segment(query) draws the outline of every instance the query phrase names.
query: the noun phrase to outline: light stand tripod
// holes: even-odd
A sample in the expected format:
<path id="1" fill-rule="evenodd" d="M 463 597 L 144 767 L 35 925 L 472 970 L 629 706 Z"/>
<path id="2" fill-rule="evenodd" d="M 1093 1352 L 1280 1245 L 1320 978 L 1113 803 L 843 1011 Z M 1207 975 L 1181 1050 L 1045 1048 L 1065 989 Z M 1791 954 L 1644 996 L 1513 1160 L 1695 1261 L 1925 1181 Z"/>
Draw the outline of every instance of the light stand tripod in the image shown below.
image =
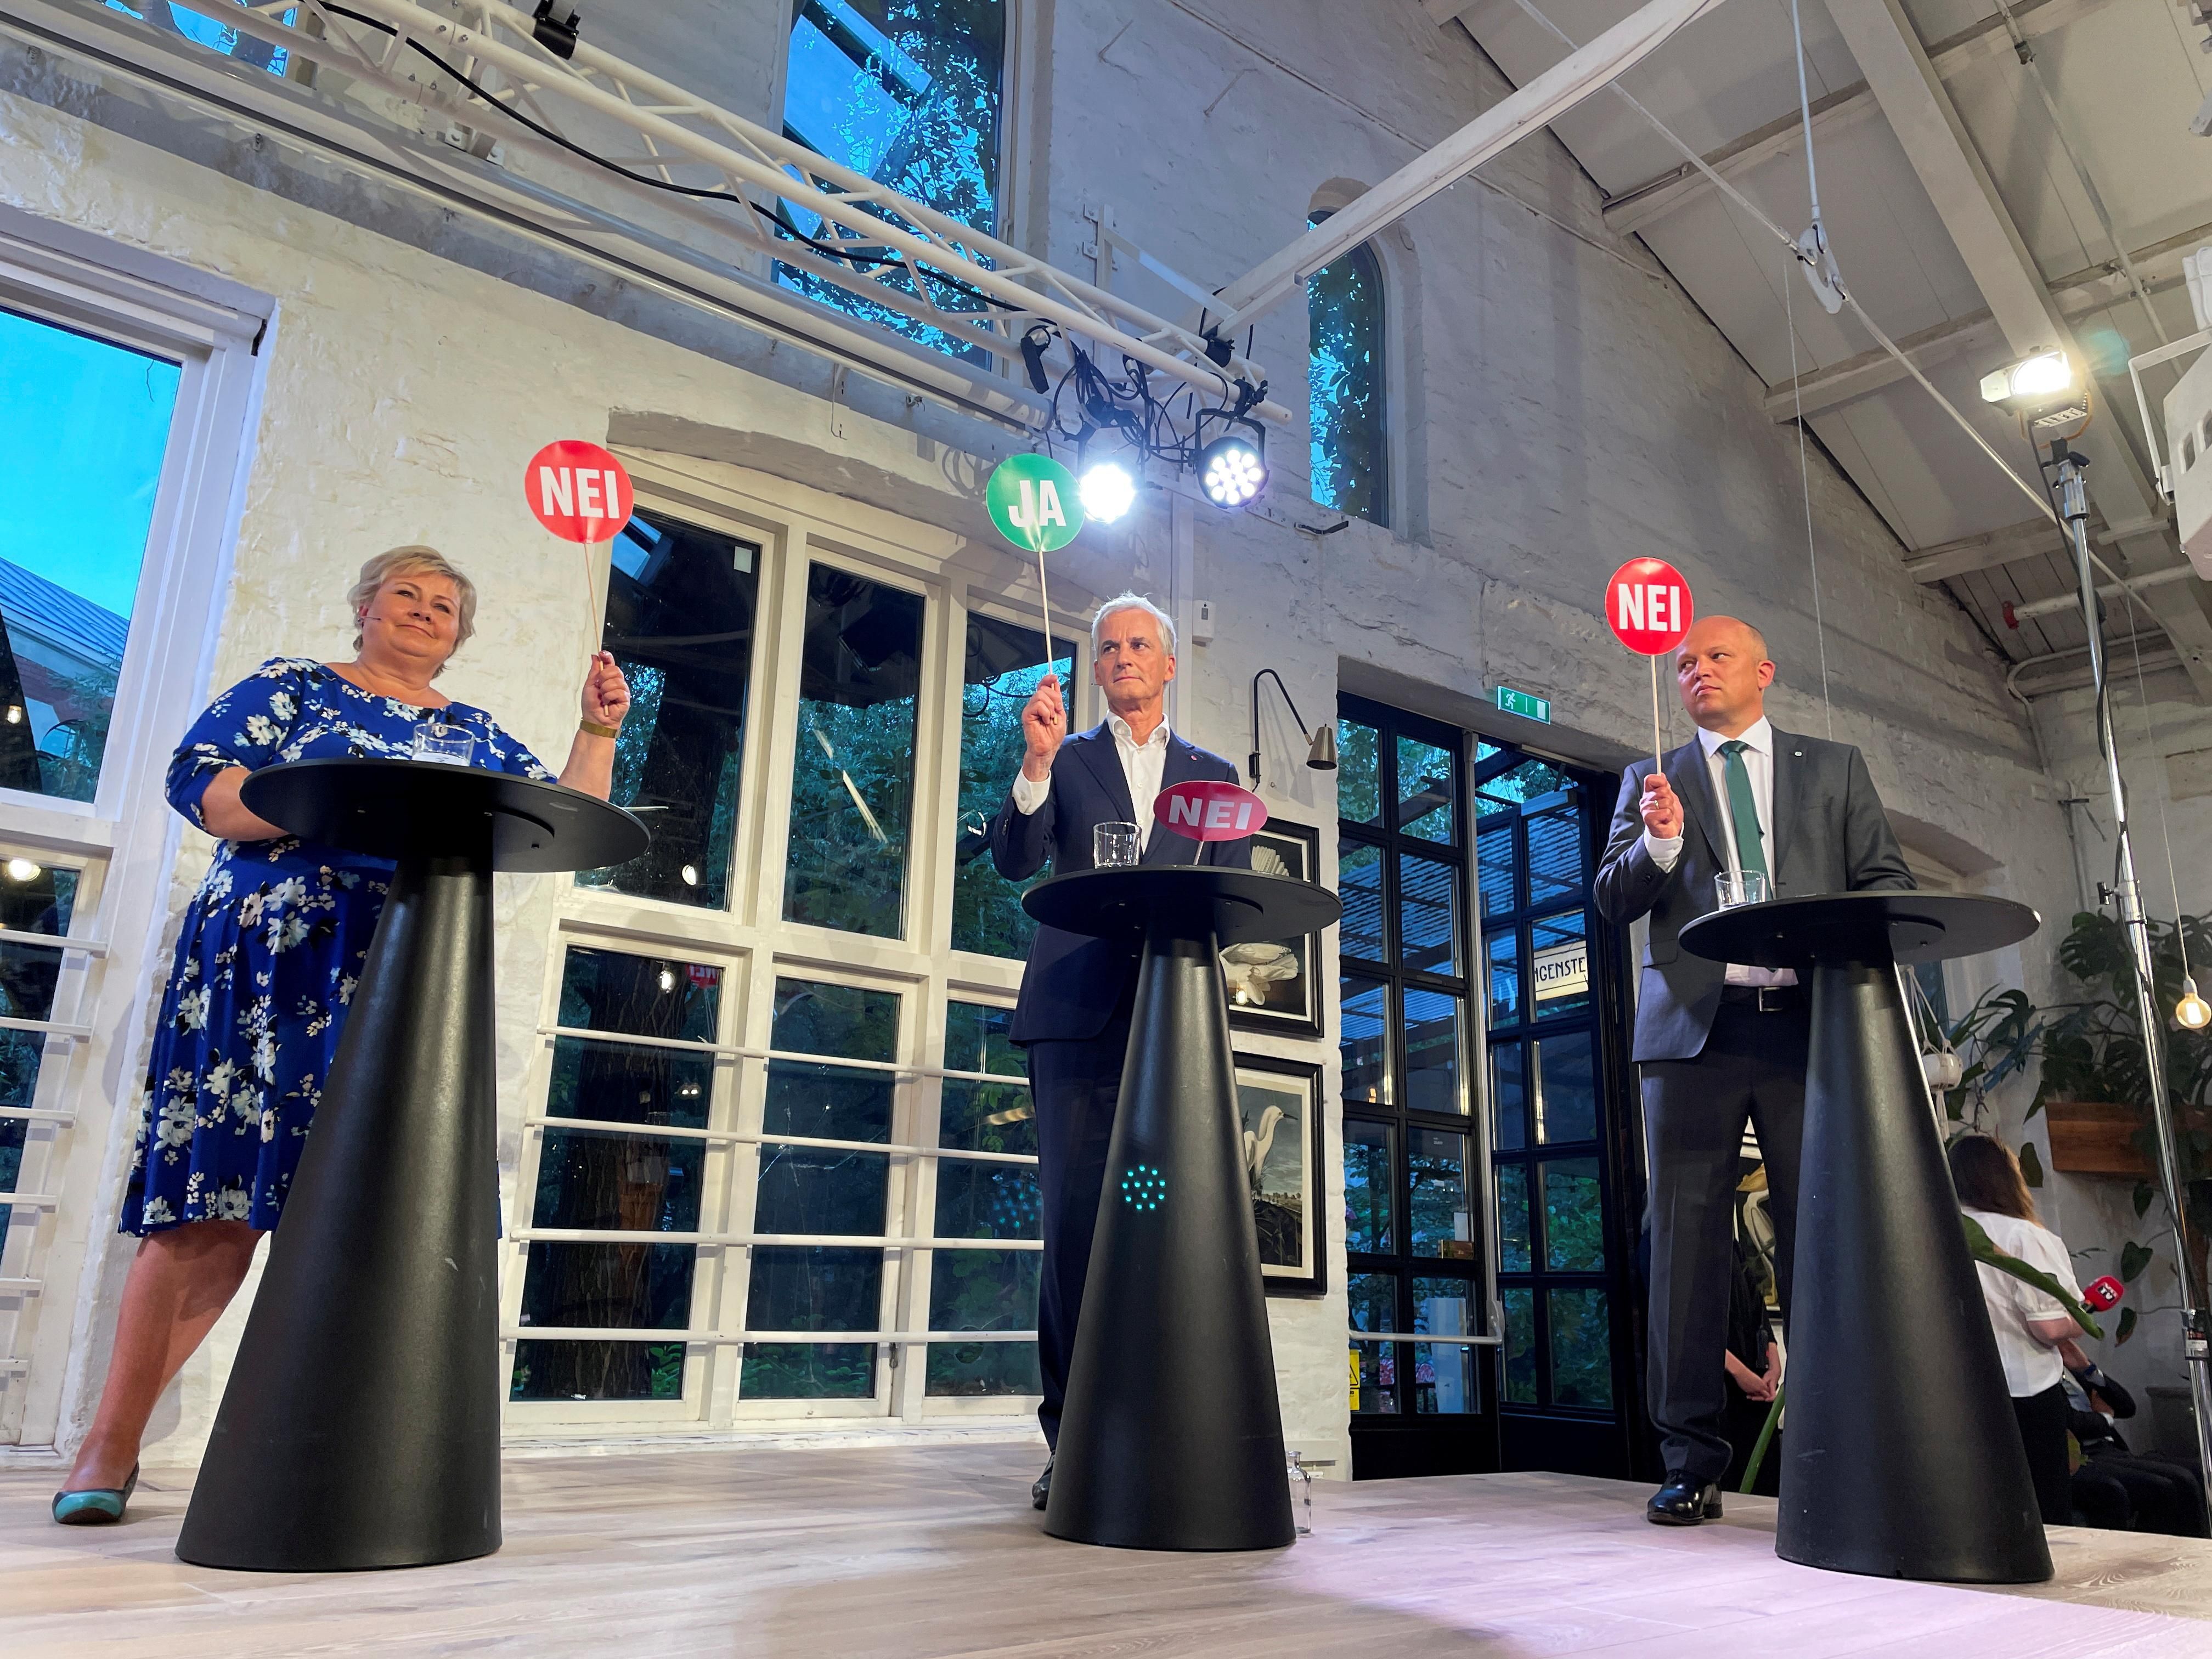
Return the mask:
<path id="1" fill-rule="evenodd" d="M 2115 884 L 2100 895 L 2117 900 L 2128 942 L 2156 1137 L 2160 1179 L 2171 1219 L 2176 1271 L 2183 1307 L 2185 1366 L 2189 1380 L 2200 1469 L 2212 1491 L 2212 1327 L 2191 1271 L 2173 1114 L 2169 1092 L 2163 1022 L 2157 1006 L 2149 936 L 2140 899 L 2129 830 L 2125 793 L 2113 731 L 2098 599 L 2086 522 L 2087 514 L 2081 457 L 2063 438 L 2052 441 L 2047 470 L 2055 473 L 2060 490 L 2060 509 L 2073 550 L 2093 678 L 2099 744 L 2106 763 L 2112 802 L 2117 858 Z"/>

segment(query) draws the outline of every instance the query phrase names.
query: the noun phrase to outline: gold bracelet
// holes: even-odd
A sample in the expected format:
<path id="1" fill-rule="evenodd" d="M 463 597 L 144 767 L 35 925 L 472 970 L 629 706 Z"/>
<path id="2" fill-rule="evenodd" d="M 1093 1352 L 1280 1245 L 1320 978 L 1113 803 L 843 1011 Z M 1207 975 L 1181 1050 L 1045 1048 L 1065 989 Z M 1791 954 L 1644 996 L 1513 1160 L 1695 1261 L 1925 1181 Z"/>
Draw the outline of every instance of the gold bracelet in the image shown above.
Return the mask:
<path id="1" fill-rule="evenodd" d="M 618 736 L 618 726 L 603 725 L 585 720 L 579 722 L 579 729 L 580 732 L 598 737 L 612 739 Z"/>

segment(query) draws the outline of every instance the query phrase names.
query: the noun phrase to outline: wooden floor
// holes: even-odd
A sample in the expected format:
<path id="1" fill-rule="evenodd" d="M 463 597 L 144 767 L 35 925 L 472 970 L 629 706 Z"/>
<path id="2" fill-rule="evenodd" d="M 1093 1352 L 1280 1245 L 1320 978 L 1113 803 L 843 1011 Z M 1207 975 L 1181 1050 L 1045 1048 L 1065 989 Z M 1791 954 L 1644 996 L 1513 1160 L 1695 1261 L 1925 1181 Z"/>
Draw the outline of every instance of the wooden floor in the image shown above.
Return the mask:
<path id="1" fill-rule="evenodd" d="M 1773 1557 L 1771 1502 L 1730 1498 L 1727 1522 L 1677 1532 L 1641 1520 L 1642 1488 L 1547 1474 L 1316 1486 L 1315 1534 L 1286 1551 L 1248 1555 L 1166 1555 L 1088 1548 L 1045 1538 L 1025 1497 L 1036 1456 L 1021 1446 L 819 1449 L 721 1448 L 677 1455 L 511 1459 L 506 1471 L 506 1548 L 481 1561 L 403 1572 L 286 1577 L 231 1573 L 185 1565 L 171 1553 L 186 1496 L 177 1481 L 141 1491 L 124 1526 L 60 1529 L 46 1516 L 52 1475 L 0 1472 L 0 1655 L 180 1658 L 336 1653 L 763 1656 L 763 1659 L 911 1659 L 943 1655 L 1285 1659 L 1301 1655 L 1756 1655 L 1778 1659 L 1849 1654 L 1941 1655 L 1945 1659 L 2212 1655 L 2212 1544 L 2071 1529 L 2054 1532 L 2055 1583 L 2003 1593 L 1881 1581 L 1796 1568 Z"/>

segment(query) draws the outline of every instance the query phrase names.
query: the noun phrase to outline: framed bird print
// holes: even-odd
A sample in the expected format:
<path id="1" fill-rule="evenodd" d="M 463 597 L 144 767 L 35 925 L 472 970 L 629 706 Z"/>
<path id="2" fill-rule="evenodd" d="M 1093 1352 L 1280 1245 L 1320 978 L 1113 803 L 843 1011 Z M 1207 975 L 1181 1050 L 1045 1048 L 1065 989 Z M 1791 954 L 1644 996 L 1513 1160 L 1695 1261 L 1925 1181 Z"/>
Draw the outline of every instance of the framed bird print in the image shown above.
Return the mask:
<path id="1" fill-rule="evenodd" d="M 1232 1026 L 1295 1036 L 1322 1036 L 1321 1001 L 1314 977 L 1314 964 L 1320 959 L 1318 934 L 1307 934 L 1283 940 L 1232 945 L 1221 953 Z M 1253 870 L 1312 882 L 1319 865 L 1318 830 L 1272 817 L 1251 838 Z"/>
<path id="2" fill-rule="evenodd" d="M 1324 1219 L 1318 1184 L 1323 1166 L 1321 1102 L 1322 1070 L 1319 1064 L 1238 1053 L 1234 1067 L 1246 1169 L 1251 1188 L 1264 1285 L 1268 1294 L 1319 1297 L 1325 1290 Z"/>

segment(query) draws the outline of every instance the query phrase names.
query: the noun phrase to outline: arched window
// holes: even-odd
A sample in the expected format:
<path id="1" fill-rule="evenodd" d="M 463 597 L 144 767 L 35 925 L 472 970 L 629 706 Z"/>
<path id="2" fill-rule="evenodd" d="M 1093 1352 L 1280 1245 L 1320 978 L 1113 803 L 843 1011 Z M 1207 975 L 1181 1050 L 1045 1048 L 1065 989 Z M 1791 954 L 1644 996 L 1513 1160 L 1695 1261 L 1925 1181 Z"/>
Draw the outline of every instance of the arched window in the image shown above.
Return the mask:
<path id="1" fill-rule="evenodd" d="M 1307 291 L 1310 323 L 1310 398 L 1312 495 L 1316 502 L 1382 526 L 1389 523 L 1383 351 L 1384 308 L 1381 265 L 1370 247 L 1362 243 L 1310 276 Z M 1312 216 L 1316 225 L 1328 216 L 1324 212 Z"/>

